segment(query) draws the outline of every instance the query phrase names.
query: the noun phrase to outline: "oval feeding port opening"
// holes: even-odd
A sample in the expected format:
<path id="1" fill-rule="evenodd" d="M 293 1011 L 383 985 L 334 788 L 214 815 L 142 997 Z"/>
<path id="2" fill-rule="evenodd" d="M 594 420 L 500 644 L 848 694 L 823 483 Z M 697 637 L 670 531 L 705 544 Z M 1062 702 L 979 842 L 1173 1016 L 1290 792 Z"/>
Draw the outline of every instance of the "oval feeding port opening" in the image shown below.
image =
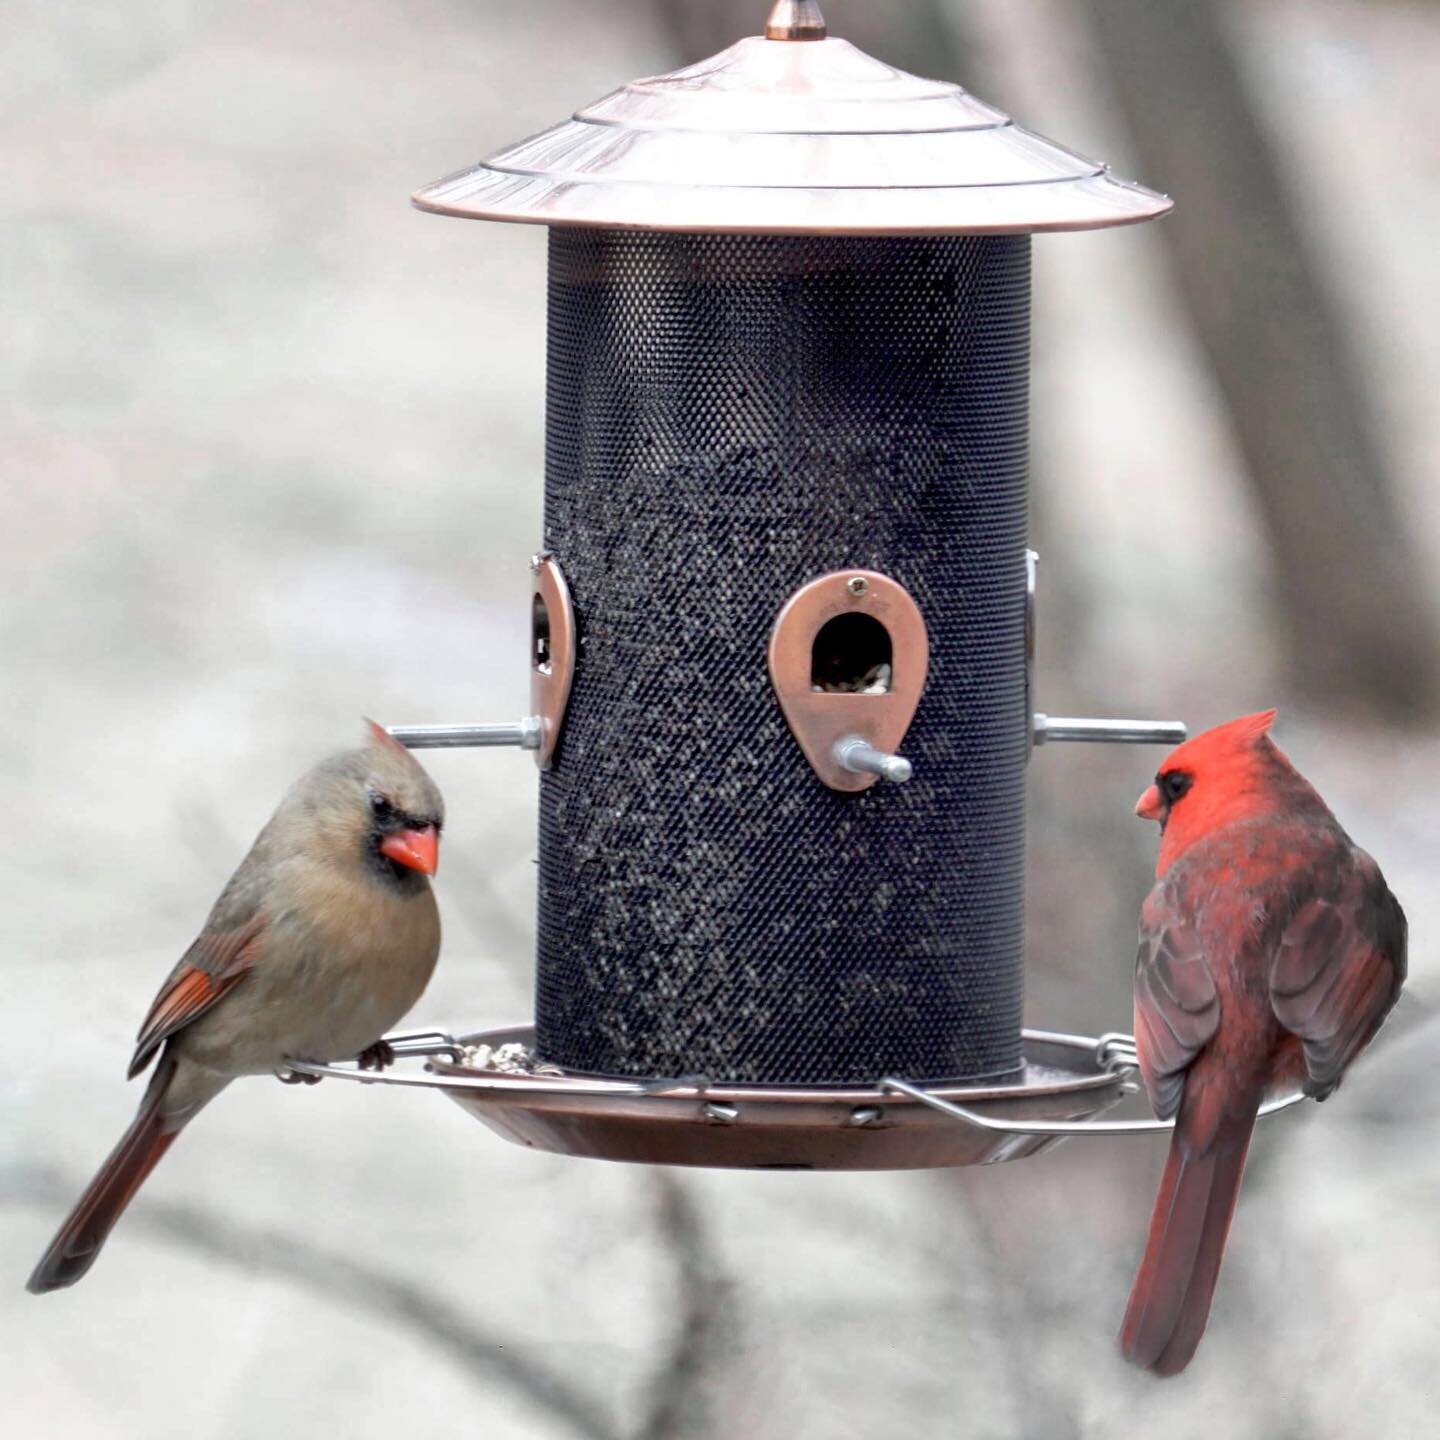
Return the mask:
<path id="1" fill-rule="evenodd" d="M 835 616 L 820 628 L 813 640 L 811 662 L 811 690 L 818 693 L 880 695 L 891 693 L 893 677 L 893 646 L 888 629 L 870 614 L 854 611 Z"/>
<path id="2" fill-rule="evenodd" d="M 537 593 L 533 596 L 532 613 L 532 664 L 535 669 L 548 676 L 552 671 L 552 659 L 550 621 L 548 609 L 542 596 Z"/>
<path id="3" fill-rule="evenodd" d="M 833 790 L 855 793 L 871 788 L 880 778 L 897 783 L 909 778 L 911 766 L 896 752 L 914 717 L 928 673 L 928 636 L 918 605 L 899 583 L 877 571 L 850 569 L 819 576 L 788 596 L 778 613 L 768 645 L 768 664 L 776 697 L 793 736 L 819 780 Z"/>

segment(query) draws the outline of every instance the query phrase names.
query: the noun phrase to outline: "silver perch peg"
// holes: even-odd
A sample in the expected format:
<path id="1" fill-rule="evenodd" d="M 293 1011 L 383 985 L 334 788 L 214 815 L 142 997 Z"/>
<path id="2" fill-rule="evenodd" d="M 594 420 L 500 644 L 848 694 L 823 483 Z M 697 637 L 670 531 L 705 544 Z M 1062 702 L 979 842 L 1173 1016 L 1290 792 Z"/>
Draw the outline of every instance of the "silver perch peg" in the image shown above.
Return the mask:
<path id="1" fill-rule="evenodd" d="M 483 747 L 517 747 L 528 751 L 540 748 L 542 732 L 541 718 L 532 714 L 512 723 L 454 725 L 388 726 L 388 733 L 406 748 L 423 749 Z"/>
<path id="2" fill-rule="evenodd" d="M 1033 717 L 1033 743 L 1037 746 L 1054 742 L 1126 743 L 1176 745 L 1186 740 L 1188 732 L 1185 723 L 1176 721 L 1148 721 L 1128 719 L 1059 717 L 1036 713 Z"/>
<path id="3" fill-rule="evenodd" d="M 911 762 L 903 757 L 879 751 L 858 735 L 850 735 L 838 740 L 834 747 L 835 758 L 842 768 L 853 773 L 874 774 L 891 783 L 903 783 L 911 779 L 913 770 Z"/>

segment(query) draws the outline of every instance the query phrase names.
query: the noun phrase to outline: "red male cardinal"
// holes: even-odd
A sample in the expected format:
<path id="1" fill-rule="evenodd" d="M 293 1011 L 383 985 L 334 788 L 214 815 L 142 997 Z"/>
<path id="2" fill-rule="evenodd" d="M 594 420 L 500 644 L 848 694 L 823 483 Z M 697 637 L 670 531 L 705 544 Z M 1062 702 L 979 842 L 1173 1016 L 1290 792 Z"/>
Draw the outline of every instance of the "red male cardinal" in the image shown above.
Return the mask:
<path id="1" fill-rule="evenodd" d="M 1177 1119 L 1144 1253 L 1119 1338 L 1127 1359 L 1162 1376 L 1180 1372 L 1193 1356 L 1206 1324 L 1257 1111 L 1268 1093 L 1296 1089 L 1323 1101 L 1339 1084 L 1347 1066 L 1372 1038 L 1398 997 L 1406 971 L 1406 919 L 1374 861 L 1351 841 L 1324 803 L 1268 736 L 1275 710 L 1231 720 L 1172 751 L 1135 809 L 1162 826 L 1156 883 L 1142 909 L 1135 987 L 1135 1030 L 1142 1076 L 1157 1115 Z"/>
<path id="2" fill-rule="evenodd" d="M 128 1076 L 139 1074 L 159 1051 L 158 1062 L 134 1121 L 78 1202 L 28 1280 L 35 1294 L 71 1285 L 88 1271 L 118 1217 L 184 1126 L 236 1076 L 273 1073 L 289 1060 L 328 1061 L 353 1057 L 378 1066 L 390 1059 L 378 1038 L 413 1006 L 430 978 L 440 947 L 440 921 L 428 877 L 435 873 L 444 802 L 430 777 L 402 746 L 372 722 L 367 745 L 324 760 L 292 787 L 215 903 L 204 928 L 163 985 L 139 1032 Z"/>

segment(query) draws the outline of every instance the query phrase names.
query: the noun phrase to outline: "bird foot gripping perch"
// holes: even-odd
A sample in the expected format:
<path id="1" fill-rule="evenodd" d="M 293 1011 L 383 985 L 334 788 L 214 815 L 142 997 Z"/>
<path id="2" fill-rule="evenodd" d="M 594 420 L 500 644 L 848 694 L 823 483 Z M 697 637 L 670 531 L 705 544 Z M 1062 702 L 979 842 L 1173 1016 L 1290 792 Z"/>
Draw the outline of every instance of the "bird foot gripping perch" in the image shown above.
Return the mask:
<path id="1" fill-rule="evenodd" d="M 396 1061 L 396 1052 L 392 1044 L 382 1038 L 361 1052 L 356 1061 L 358 1068 L 364 1070 L 382 1071 L 389 1068 Z"/>

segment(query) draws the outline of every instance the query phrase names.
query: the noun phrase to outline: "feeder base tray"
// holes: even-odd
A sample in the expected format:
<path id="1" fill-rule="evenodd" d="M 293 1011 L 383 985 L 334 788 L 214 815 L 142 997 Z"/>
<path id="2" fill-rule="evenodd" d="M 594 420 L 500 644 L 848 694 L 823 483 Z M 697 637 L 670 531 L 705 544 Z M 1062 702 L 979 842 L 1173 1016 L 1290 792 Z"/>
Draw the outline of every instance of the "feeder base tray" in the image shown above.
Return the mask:
<path id="1" fill-rule="evenodd" d="M 302 1073 L 438 1089 L 504 1138 L 538 1151 L 640 1163 L 778 1170 L 874 1170 L 958 1167 L 1017 1159 L 1048 1148 L 1135 1090 L 1133 1042 L 1127 1037 L 1090 1038 L 1030 1030 L 1024 1032 L 1025 1069 L 1013 1079 L 979 1085 L 935 1084 L 898 1091 L 885 1082 L 874 1086 L 773 1086 L 709 1083 L 700 1077 L 641 1083 L 554 1070 L 516 1071 L 476 1068 L 463 1060 L 483 1047 L 533 1047 L 533 1026 L 488 1030 L 456 1039 L 438 1034 L 390 1037 L 398 1056 L 427 1055 L 426 1073 L 372 1072 L 341 1065 L 294 1065 Z"/>

